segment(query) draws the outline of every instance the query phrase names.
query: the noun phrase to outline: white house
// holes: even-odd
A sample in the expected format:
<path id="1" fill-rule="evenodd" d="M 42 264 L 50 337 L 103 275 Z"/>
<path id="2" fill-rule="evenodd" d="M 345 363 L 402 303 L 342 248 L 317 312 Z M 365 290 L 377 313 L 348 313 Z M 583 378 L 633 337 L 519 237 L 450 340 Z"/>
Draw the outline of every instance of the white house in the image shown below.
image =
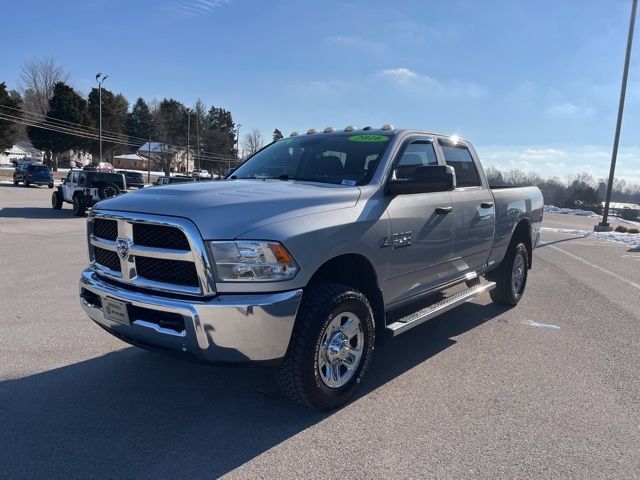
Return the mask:
<path id="1" fill-rule="evenodd" d="M 10 165 L 14 162 L 20 163 L 26 159 L 33 159 L 39 162 L 43 161 L 44 156 L 42 151 L 35 149 L 31 143 L 27 141 L 19 141 L 11 147 L 12 148 L 0 153 L 0 165 Z"/>
<path id="2" fill-rule="evenodd" d="M 152 159 L 152 169 L 162 170 L 162 164 L 169 161 L 172 167 L 170 171 L 176 171 L 185 172 L 187 169 L 187 158 L 186 149 L 168 145 L 160 142 L 147 142 L 136 151 L 137 155 Z M 192 162 L 194 157 L 193 150 L 190 155 L 191 162 L 188 168 L 193 168 Z"/>

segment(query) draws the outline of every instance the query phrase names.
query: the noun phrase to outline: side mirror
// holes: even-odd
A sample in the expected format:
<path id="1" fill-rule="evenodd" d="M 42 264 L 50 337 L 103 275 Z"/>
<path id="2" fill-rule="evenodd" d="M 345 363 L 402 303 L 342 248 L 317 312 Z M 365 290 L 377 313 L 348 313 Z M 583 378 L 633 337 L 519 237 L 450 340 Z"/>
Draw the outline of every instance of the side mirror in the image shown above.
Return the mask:
<path id="1" fill-rule="evenodd" d="M 450 166 L 435 165 L 429 166 L 416 167 L 410 178 L 397 178 L 397 171 L 389 181 L 387 186 L 387 190 L 390 195 L 394 195 L 425 193 L 450 191 L 456 189 L 456 180 L 454 168 Z"/>

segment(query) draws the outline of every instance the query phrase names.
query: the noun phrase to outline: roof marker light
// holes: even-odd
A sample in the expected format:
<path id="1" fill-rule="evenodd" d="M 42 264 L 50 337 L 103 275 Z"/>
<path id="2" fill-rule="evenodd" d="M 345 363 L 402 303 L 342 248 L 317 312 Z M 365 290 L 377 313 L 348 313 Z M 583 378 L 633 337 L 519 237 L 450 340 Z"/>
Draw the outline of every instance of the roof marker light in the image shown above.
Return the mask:
<path id="1" fill-rule="evenodd" d="M 385 124 L 380 128 L 383 130 L 394 130 L 394 126 L 389 124 Z"/>
<path id="2" fill-rule="evenodd" d="M 330 133 L 335 132 L 336 129 L 333 127 L 326 127 L 323 132 L 324 133 Z"/>
<path id="3" fill-rule="evenodd" d="M 291 133 L 290 136 L 290 137 L 294 137 L 299 135 L 300 134 L 296 131 L 295 131 Z"/>
<path id="4" fill-rule="evenodd" d="M 344 130 L 346 132 L 351 132 L 356 130 L 356 127 L 352 125 L 348 125 Z"/>
<path id="5" fill-rule="evenodd" d="M 363 128 L 363 131 L 369 131 L 373 129 L 371 126 L 367 126 Z"/>
<path id="6" fill-rule="evenodd" d="M 314 128 L 310 128 L 306 133 L 309 135 L 316 134 L 318 131 Z"/>

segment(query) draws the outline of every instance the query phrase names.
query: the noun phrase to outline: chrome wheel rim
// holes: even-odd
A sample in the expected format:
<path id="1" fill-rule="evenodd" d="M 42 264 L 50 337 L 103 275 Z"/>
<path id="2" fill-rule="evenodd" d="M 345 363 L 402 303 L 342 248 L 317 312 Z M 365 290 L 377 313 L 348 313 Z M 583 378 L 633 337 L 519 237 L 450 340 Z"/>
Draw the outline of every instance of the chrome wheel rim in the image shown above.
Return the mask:
<path id="1" fill-rule="evenodd" d="M 520 252 L 515 257 L 512 270 L 512 289 L 514 294 L 517 295 L 519 294 L 522 288 L 524 282 L 525 272 L 525 264 L 523 256 Z"/>
<path id="2" fill-rule="evenodd" d="M 324 384 L 331 388 L 338 388 L 344 386 L 353 376 L 361 363 L 364 343 L 364 330 L 360 319 L 354 312 L 344 312 L 335 316 L 323 331 L 317 357 L 317 367 L 319 375 Z"/>

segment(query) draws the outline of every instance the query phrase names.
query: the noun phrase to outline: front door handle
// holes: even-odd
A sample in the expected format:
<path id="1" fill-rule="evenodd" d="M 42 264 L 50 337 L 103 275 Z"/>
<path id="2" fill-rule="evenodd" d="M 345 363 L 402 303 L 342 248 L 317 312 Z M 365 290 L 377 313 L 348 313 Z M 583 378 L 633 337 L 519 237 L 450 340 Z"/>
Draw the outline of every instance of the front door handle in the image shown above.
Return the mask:
<path id="1" fill-rule="evenodd" d="M 486 209 L 491 208 L 495 205 L 494 204 L 493 202 L 482 202 L 480 206 L 482 207 L 480 208 L 484 208 Z"/>
<path id="2" fill-rule="evenodd" d="M 438 206 L 440 207 L 436 207 L 435 212 L 437 214 L 447 214 L 451 212 L 453 208 L 452 206 Z"/>

